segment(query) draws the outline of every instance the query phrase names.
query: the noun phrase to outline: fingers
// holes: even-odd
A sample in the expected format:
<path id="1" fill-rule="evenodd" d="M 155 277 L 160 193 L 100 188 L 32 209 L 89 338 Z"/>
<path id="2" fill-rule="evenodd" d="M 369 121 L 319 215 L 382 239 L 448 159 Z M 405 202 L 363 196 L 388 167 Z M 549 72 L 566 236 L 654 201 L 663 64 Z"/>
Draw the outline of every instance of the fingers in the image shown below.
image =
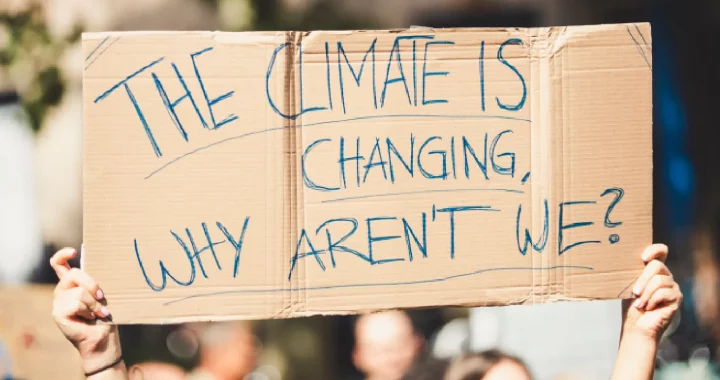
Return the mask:
<path id="1" fill-rule="evenodd" d="M 53 309 L 53 313 L 56 317 L 58 319 L 64 320 L 79 317 L 89 320 L 95 319 L 95 315 L 89 307 L 79 299 L 70 297 L 66 297 L 55 300 L 55 305 Z"/>
<path id="2" fill-rule="evenodd" d="M 678 286 L 674 282 L 674 286 L 667 288 L 661 288 L 654 292 L 650 298 L 646 306 L 646 310 L 650 311 L 661 305 L 673 305 L 677 306 L 681 303 L 683 298 Z"/>
<path id="3" fill-rule="evenodd" d="M 80 306 L 78 306 L 78 308 L 74 315 L 74 316 L 83 318 L 87 320 L 94 320 L 96 317 L 92 310 L 91 310 L 87 307 L 88 306 L 83 304 Z"/>
<path id="4" fill-rule="evenodd" d="M 645 249 L 641 256 L 643 262 L 648 263 L 654 260 L 658 260 L 664 263 L 668 255 L 668 247 L 664 244 L 653 244 Z"/>
<path id="5" fill-rule="evenodd" d="M 67 262 L 76 256 L 77 252 L 74 248 L 64 248 L 54 254 L 50 259 L 50 264 L 59 279 L 62 279 L 65 275 L 71 268 Z"/>
<path id="6" fill-rule="evenodd" d="M 109 316 L 109 311 L 94 297 L 84 288 L 75 288 L 70 291 L 73 292 L 73 298 L 78 299 L 86 305 L 93 315 L 93 319 L 96 316 L 101 318 L 105 318 Z"/>
<path id="7" fill-rule="evenodd" d="M 81 317 L 88 320 L 92 320 L 96 318 L 105 318 L 109 316 L 110 312 L 85 289 L 81 287 L 76 287 L 61 293 L 56 297 L 55 304 L 56 314 L 62 318 Z"/>
<path id="8" fill-rule="evenodd" d="M 674 280 L 670 276 L 666 275 L 654 275 L 649 281 L 639 298 L 635 301 L 634 306 L 639 309 L 647 308 L 649 302 L 653 295 L 661 289 L 672 289 L 676 284 Z"/>
<path id="9" fill-rule="evenodd" d="M 72 268 L 62 277 L 55 290 L 56 294 L 56 298 L 63 299 L 65 303 L 73 304 L 79 301 L 85 305 L 91 316 L 87 314 L 83 309 L 79 315 L 91 319 L 95 317 L 106 318 L 111 314 L 106 307 L 102 305 L 100 301 L 104 300 L 104 295 L 95 280 L 86 273 L 76 268 Z"/>
<path id="10" fill-rule="evenodd" d="M 86 273 L 81 270 L 76 268 L 71 268 L 58 283 L 56 290 L 58 291 L 70 289 L 77 286 L 84 288 L 99 301 L 103 299 L 104 295 L 95 280 Z"/>
<path id="11" fill-rule="evenodd" d="M 664 263 L 658 260 L 651 260 L 646 266 L 643 272 L 636 282 L 635 286 L 633 289 L 633 293 L 636 297 L 640 297 L 644 292 L 646 287 L 653 276 L 660 275 L 668 276 L 672 276 L 670 271 Z"/>

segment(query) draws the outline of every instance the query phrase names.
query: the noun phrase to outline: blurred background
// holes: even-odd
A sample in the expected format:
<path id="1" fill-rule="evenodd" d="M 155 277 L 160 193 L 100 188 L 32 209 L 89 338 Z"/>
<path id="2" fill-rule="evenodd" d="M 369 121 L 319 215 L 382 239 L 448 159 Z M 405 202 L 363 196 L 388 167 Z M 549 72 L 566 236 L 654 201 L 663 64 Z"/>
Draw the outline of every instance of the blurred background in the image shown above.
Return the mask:
<path id="1" fill-rule="evenodd" d="M 293 0 L 0 0 L 0 282 L 5 286 L 33 283 L 53 283 L 57 280 L 46 263 L 53 251 L 64 246 L 80 247 L 82 235 L 82 109 L 81 84 L 84 61 L 79 43 L 82 31 L 169 30 L 220 30 L 224 31 L 405 28 L 414 25 L 437 27 L 523 27 L 651 21 L 652 27 L 654 112 L 654 240 L 670 245 L 669 264 L 686 297 L 679 318 L 671 328 L 660 349 L 658 379 L 718 378 L 715 371 L 720 359 L 720 207 L 720 130 L 712 113 L 720 102 L 720 65 L 720 1 L 714 0 Z M 571 378 L 583 379 L 608 378 L 616 350 L 620 320 L 618 301 L 589 303 L 483 309 L 437 309 L 412 312 L 409 317 L 422 342 L 422 355 L 446 357 L 466 351 L 499 347 L 523 358 L 538 379 Z M 354 317 L 315 317 L 292 320 L 258 322 L 252 325 L 252 344 L 258 357 L 247 379 L 360 379 Z M 120 329 L 128 364 L 155 361 L 173 363 L 188 370 L 202 361 L 201 347 L 208 336 L 191 326 L 131 326 Z"/>

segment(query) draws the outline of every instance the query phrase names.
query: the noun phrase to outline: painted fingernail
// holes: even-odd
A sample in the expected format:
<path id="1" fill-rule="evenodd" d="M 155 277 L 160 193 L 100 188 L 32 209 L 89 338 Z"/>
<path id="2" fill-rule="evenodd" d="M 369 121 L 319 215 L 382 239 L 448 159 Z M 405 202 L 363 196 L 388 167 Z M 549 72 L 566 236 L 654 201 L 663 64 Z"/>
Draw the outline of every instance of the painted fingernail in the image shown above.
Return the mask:
<path id="1" fill-rule="evenodd" d="M 109 311 L 106 307 L 102 307 L 100 311 L 103 316 L 106 317 L 110 316 L 110 312 Z"/>
<path id="2" fill-rule="evenodd" d="M 98 300 L 102 300 L 104 297 L 104 292 L 103 294 L 102 290 L 98 289 L 96 295 Z"/>

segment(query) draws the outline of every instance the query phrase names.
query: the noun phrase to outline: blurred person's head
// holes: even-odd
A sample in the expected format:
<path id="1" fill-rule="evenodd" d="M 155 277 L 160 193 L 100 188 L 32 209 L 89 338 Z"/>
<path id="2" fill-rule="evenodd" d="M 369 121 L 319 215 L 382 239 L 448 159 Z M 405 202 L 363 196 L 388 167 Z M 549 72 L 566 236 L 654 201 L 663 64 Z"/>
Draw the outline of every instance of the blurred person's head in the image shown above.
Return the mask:
<path id="1" fill-rule="evenodd" d="M 443 380 L 531 380 L 532 378 L 528 369 L 523 362 L 519 359 L 496 350 L 479 353 L 466 355 L 458 358 L 451 363 Z"/>
<path id="2" fill-rule="evenodd" d="M 355 345 L 353 353 L 353 361 L 356 367 L 369 379 L 395 380 L 400 378 L 410 369 L 420 352 L 423 340 L 416 331 L 410 318 L 406 313 L 399 311 L 390 311 L 360 316 L 355 327 Z"/>
<path id="3" fill-rule="evenodd" d="M 442 380 L 444 377 L 450 364 L 450 360 L 445 359 L 429 358 L 431 359 L 416 362 L 414 366 L 403 376 L 402 380 Z"/>
<path id="4" fill-rule="evenodd" d="M 129 380 L 185 380 L 187 377 L 186 373 L 179 367 L 168 363 L 156 362 L 146 362 L 134 365 L 129 370 Z"/>
<path id="5" fill-rule="evenodd" d="M 199 369 L 207 373 L 217 380 L 241 380 L 255 368 L 257 355 L 254 335 L 248 322 L 218 322 L 203 325 L 199 330 L 200 338 Z"/>

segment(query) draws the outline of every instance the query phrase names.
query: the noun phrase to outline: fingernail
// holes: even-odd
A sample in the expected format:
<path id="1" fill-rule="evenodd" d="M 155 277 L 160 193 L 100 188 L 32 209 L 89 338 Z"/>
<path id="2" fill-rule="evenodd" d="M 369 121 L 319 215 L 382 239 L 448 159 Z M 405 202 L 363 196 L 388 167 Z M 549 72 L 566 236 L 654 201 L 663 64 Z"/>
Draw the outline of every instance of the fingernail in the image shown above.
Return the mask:
<path id="1" fill-rule="evenodd" d="M 641 295 L 641 291 L 642 291 L 641 287 L 639 285 L 635 287 L 632 292 L 633 292 L 634 295 L 639 297 Z"/>
<path id="2" fill-rule="evenodd" d="M 95 314 L 91 314 L 90 317 L 91 320 L 94 320 L 96 318 Z"/>
<path id="3" fill-rule="evenodd" d="M 640 299 L 637 299 L 633 304 L 635 308 L 640 309 L 644 306 L 644 301 Z"/>
<path id="4" fill-rule="evenodd" d="M 104 292 L 103 294 L 102 290 L 98 289 L 96 295 L 98 300 L 102 300 L 104 297 Z"/>
<path id="5" fill-rule="evenodd" d="M 102 307 L 100 311 L 101 313 L 104 317 L 108 317 L 110 314 L 109 310 L 105 307 Z"/>

